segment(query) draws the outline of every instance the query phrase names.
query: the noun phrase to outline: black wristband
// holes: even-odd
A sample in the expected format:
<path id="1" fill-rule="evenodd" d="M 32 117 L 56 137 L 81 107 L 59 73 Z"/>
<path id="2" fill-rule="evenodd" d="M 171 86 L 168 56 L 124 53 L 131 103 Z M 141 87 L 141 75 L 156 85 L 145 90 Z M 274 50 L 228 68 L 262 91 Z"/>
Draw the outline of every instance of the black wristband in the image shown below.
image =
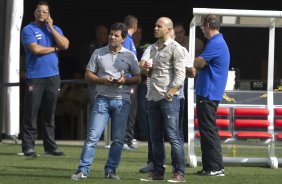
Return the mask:
<path id="1" fill-rule="evenodd" d="M 57 52 L 57 48 L 55 47 L 53 48 L 55 49 L 54 52 Z"/>

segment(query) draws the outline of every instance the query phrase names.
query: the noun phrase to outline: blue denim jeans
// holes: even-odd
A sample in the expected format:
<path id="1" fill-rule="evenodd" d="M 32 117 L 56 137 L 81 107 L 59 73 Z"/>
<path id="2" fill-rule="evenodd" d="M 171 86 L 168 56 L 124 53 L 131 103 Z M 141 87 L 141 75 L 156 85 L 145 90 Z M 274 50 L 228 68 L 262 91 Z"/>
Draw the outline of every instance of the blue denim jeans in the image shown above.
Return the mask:
<path id="1" fill-rule="evenodd" d="M 98 96 L 95 100 L 93 105 L 90 109 L 90 119 L 88 131 L 87 135 L 82 151 L 80 158 L 80 164 L 78 170 L 83 172 L 86 175 L 88 175 L 90 170 L 91 165 L 95 156 L 96 148 L 98 142 L 108 122 L 109 118 L 111 118 L 111 134 L 112 142 L 110 148 L 107 162 L 105 166 L 105 173 L 111 172 L 115 172 L 119 164 L 121 156 L 123 145 L 129 110 L 130 108 L 130 102 L 120 99 L 112 99 Z"/>
<path id="2" fill-rule="evenodd" d="M 175 96 L 172 101 L 168 101 L 164 99 L 157 101 L 148 101 L 148 117 L 150 128 L 150 135 L 152 143 L 153 160 L 154 168 L 154 173 L 160 175 L 164 175 L 165 169 L 163 165 L 164 152 L 159 150 L 164 150 L 164 134 L 166 134 L 171 145 L 172 152 L 174 156 L 173 161 L 174 166 L 176 172 L 184 176 L 185 174 L 185 168 L 184 151 L 183 142 L 179 132 L 179 113 L 180 103 L 179 99 Z M 164 119 L 161 122 L 161 116 Z"/>

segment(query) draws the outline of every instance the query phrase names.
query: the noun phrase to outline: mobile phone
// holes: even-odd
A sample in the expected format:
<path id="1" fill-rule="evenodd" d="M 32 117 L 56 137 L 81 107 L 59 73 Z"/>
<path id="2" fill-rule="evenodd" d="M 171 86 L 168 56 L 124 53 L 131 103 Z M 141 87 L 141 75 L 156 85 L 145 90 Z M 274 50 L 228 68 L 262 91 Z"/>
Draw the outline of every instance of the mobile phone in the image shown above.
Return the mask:
<path id="1" fill-rule="evenodd" d="M 48 24 L 48 20 L 50 16 L 49 14 L 48 16 L 45 20 L 45 23 Z"/>
<path id="2" fill-rule="evenodd" d="M 113 82 L 117 82 L 119 80 L 117 79 L 113 79 Z"/>

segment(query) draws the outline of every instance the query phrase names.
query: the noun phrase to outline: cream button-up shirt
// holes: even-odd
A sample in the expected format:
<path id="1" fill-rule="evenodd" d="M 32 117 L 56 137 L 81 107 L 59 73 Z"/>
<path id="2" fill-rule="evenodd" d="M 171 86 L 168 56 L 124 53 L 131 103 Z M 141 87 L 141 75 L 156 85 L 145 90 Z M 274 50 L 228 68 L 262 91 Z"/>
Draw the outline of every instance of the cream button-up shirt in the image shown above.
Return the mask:
<path id="1" fill-rule="evenodd" d="M 152 45 L 150 52 L 150 57 L 153 61 L 152 67 L 152 71 L 150 83 L 149 90 L 147 94 L 147 101 L 153 100 L 154 101 L 158 101 L 164 98 L 166 93 L 171 87 L 175 87 L 179 88 L 183 85 L 185 78 L 185 57 L 182 46 L 175 41 L 170 38 L 164 43 L 164 47 L 158 48 L 157 42 Z"/>

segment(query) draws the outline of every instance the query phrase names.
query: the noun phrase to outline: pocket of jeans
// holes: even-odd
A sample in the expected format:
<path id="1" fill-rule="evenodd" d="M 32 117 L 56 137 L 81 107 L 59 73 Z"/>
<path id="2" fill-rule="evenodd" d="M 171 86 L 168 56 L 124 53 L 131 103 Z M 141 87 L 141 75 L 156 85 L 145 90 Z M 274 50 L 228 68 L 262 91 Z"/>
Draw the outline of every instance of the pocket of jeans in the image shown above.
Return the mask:
<path id="1" fill-rule="evenodd" d="M 103 99 L 99 98 L 94 101 L 96 101 L 95 104 L 96 102 L 96 107 L 95 108 L 98 113 L 100 113 L 105 112 L 106 106 L 107 103 L 103 100 Z"/>
<path id="2" fill-rule="evenodd" d="M 99 104 L 98 107 L 98 112 L 103 112 L 105 108 L 103 104 Z"/>

